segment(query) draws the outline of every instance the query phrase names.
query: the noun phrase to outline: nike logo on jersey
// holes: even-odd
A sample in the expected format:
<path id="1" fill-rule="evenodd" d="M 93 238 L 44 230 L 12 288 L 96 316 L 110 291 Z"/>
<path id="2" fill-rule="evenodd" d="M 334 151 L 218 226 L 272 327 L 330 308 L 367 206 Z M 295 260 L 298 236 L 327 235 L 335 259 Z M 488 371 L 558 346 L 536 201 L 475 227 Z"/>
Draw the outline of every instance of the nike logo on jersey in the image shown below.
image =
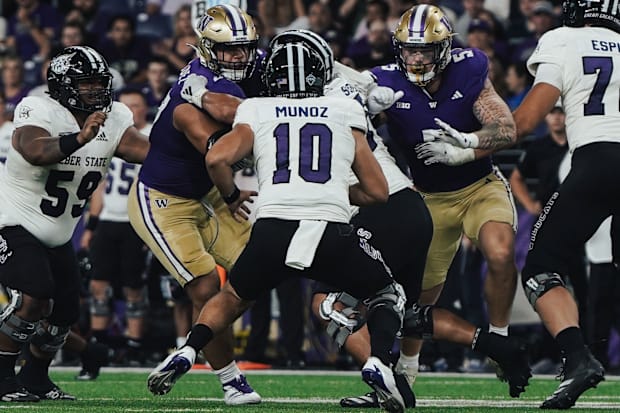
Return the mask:
<path id="1" fill-rule="evenodd" d="M 463 98 L 463 97 L 462 93 L 458 90 L 456 90 L 453 95 L 452 94 L 451 100 L 455 100 Z"/>
<path id="2" fill-rule="evenodd" d="M 155 200 L 156 206 L 160 209 L 162 209 L 167 208 L 168 204 L 168 199 L 157 199 Z"/>
<path id="3" fill-rule="evenodd" d="M 10 256 L 12 256 L 13 252 L 9 250 L 7 241 L 0 235 L 0 265 L 5 263 L 7 261 Z"/>
<path id="4" fill-rule="evenodd" d="M 396 108 L 399 109 L 411 109 L 411 103 L 407 102 L 402 102 L 398 101 L 400 102 L 396 102 Z"/>

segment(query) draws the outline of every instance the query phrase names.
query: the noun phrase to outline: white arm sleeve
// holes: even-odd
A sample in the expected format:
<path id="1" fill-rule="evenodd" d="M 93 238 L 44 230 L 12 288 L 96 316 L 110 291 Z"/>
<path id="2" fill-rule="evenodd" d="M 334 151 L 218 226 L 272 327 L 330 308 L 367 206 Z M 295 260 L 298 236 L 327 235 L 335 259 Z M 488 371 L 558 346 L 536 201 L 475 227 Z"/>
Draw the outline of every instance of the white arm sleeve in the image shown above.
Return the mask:
<path id="1" fill-rule="evenodd" d="M 563 84 L 562 69 L 559 65 L 551 63 L 542 63 L 538 65 L 535 79 L 534 84 L 542 83 L 546 83 L 550 84 L 560 90 L 563 90 Z"/>

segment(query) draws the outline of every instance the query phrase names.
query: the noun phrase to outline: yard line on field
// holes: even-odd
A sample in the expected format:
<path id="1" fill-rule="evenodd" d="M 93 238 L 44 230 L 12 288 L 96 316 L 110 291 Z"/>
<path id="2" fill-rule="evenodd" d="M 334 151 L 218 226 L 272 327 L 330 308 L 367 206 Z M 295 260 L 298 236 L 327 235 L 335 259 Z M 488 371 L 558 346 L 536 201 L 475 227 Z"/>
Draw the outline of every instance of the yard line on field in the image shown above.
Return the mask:
<path id="1" fill-rule="evenodd" d="M 422 407 L 486 407 L 509 408 L 539 408 L 541 400 L 501 400 L 479 399 L 424 399 L 417 399 L 417 406 Z M 296 404 L 330 404 L 337 405 L 340 399 L 318 398 L 310 398 L 280 397 L 278 398 L 263 398 L 263 403 Z M 596 401 L 578 401 L 574 408 L 620 411 L 620 403 Z M 109 401 L 114 400 L 149 401 L 153 398 L 79 398 L 83 401 Z M 206 397 L 202 398 L 188 397 L 183 397 L 175 399 L 190 402 L 222 402 L 221 398 Z M 147 411 L 147 410 L 139 410 L 125 409 L 130 412 Z M 165 411 L 185 411 L 183 410 L 171 410 L 165 409 Z M 222 411 L 220 410 L 207 410 L 210 411 Z"/>

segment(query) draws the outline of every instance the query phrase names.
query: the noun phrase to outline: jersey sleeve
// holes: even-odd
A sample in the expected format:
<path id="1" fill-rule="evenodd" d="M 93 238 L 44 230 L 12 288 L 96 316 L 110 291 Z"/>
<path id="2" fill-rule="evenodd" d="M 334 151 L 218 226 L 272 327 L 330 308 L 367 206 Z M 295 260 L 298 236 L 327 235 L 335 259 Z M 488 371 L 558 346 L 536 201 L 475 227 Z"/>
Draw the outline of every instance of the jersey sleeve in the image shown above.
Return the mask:
<path id="1" fill-rule="evenodd" d="M 347 114 L 346 121 L 346 125 L 352 128 L 358 129 L 367 132 L 367 124 L 365 112 L 361 104 L 349 104 L 345 113 Z"/>
<path id="2" fill-rule="evenodd" d="M 238 106 L 237 110 L 233 124 L 233 127 L 239 124 L 247 124 L 251 126 L 259 123 L 258 120 L 257 112 L 255 109 L 255 105 L 256 99 L 247 99 Z"/>
<path id="3" fill-rule="evenodd" d="M 572 53 L 569 49 L 565 37 L 567 37 L 562 35 L 563 31 L 561 28 L 546 33 L 540 38 L 537 47 L 527 61 L 527 67 L 531 74 L 536 77 L 539 65 L 544 64 L 550 64 L 555 65 L 559 68 L 563 67 L 565 64 L 567 54 Z"/>
<path id="4" fill-rule="evenodd" d="M 117 146 L 125 132 L 128 128 L 134 125 L 133 114 L 129 108 L 124 104 L 120 102 L 114 102 L 113 106 L 114 114 L 113 123 L 114 121 L 114 126 L 117 132 Z"/>
<path id="5" fill-rule="evenodd" d="M 24 97 L 15 108 L 14 117 L 14 124 L 16 128 L 24 126 L 35 126 L 46 130 L 51 134 L 53 129 L 52 124 L 52 118 L 49 114 L 49 111 L 43 100 L 37 97 Z"/>

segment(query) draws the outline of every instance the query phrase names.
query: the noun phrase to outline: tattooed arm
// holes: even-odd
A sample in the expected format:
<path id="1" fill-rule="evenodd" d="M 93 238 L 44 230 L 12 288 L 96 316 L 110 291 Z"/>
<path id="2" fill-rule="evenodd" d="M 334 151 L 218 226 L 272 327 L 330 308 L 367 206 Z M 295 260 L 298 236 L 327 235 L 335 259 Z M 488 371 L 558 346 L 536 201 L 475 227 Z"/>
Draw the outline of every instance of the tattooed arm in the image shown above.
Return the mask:
<path id="1" fill-rule="evenodd" d="M 492 85 L 490 80 L 487 78 L 483 89 L 473 106 L 473 113 L 482 125 L 481 129 L 475 132 L 479 141 L 476 149 L 484 149 L 497 150 L 512 145 L 516 140 L 516 126 L 509 108 L 503 100 L 497 93 Z"/>

